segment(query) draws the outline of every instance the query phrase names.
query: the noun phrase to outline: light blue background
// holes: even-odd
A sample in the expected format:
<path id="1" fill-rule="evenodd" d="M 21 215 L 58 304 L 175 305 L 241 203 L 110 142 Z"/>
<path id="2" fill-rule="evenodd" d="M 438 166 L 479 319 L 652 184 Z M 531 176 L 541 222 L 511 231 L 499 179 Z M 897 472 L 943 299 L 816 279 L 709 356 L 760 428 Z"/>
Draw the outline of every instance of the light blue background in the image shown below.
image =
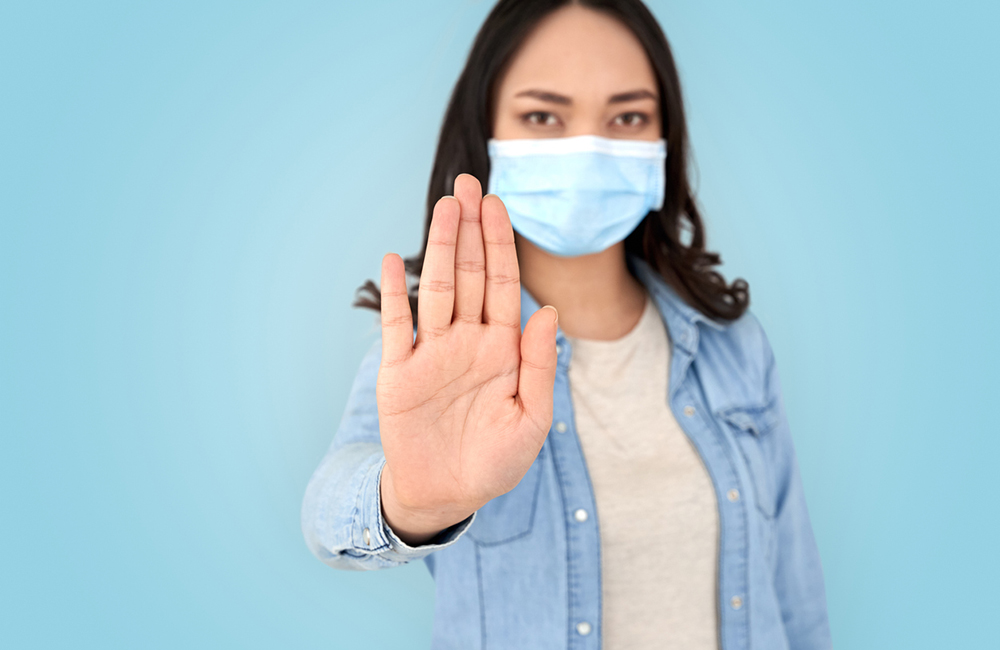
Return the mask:
<path id="1" fill-rule="evenodd" d="M 425 648 L 430 638 L 433 584 L 423 565 L 365 574 L 334 572 L 309 555 L 298 529 L 303 487 L 335 432 L 354 370 L 376 331 L 372 314 L 349 309 L 355 286 L 376 275 L 383 252 L 413 253 L 419 245 L 425 187 L 445 101 L 489 2 L 351 3 L 44 3 L 4 3 L 0 8 L 0 640 L 3 647 L 286 648 Z M 834 640 L 839 648 L 993 647 L 995 640 L 998 518 L 996 398 L 1000 387 L 997 290 L 1000 10 L 995 2 L 785 2 L 654 2 L 681 69 L 711 247 L 723 253 L 726 275 L 750 280 L 753 305 L 775 348 L 825 572 Z"/>

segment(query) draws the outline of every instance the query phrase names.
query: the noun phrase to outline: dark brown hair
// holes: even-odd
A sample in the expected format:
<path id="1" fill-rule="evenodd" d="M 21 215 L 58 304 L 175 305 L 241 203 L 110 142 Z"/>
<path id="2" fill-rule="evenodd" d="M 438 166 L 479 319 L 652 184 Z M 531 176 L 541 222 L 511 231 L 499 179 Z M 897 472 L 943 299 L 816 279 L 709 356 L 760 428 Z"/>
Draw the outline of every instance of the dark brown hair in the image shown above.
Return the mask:
<path id="1" fill-rule="evenodd" d="M 706 250 L 705 228 L 691 190 L 688 175 L 689 142 L 678 74 L 666 37 L 652 14 L 640 0 L 499 0 L 479 30 L 465 66 L 456 83 L 443 121 L 428 191 L 423 243 L 418 254 L 405 260 L 407 273 L 419 280 L 433 207 L 442 196 L 452 194 L 454 181 L 460 173 L 470 173 L 486 185 L 490 171 L 487 144 L 492 132 L 495 83 L 508 61 L 534 26 L 553 10 L 572 3 L 608 13 L 629 27 L 643 46 L 658 80 L 662 130 L 670 151 L 666 163 L 665 199 L 661 210 L 650 212 L 625 240 L 626 252 L 647 261 L 687 303 L 709 317 L 731 321 L 742 315 L 749 305 L 749 287 L 744 279 L 736 279 L 730 286 L 714 267 L 722 262 L 719 254 Z M 370 279 L 359 290 L 354 306 L 380 309 L 380 291 Z M 415 319 L 417 314 L 416 281 L 411 285 L 410 304 Z"/>

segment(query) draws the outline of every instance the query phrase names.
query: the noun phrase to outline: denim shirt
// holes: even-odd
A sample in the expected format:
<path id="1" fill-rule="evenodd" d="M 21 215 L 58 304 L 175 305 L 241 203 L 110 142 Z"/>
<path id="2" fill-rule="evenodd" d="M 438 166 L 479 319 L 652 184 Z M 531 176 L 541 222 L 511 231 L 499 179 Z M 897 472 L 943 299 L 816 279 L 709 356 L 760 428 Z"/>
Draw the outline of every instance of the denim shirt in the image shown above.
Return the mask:
<path id="1" fill-rule="evenodd" d="M 329 450 L 308 485 L 302 509 L 302 527 L 309 549 L 325 563 L 336 568 L 361 570 L 380 569 L 422 559 L 434 577 L 436 595 L 432 647 L 436 649 L 554 649 L 595 650 L 601 647 L 601 570 L 600 522 L 584 456 L 576 431 L 567 371 L 573 351 L 562 331 L 557 332 L 558 361 L 552 426 L 539 454 L 519 484 L 422 546 L 412 547 L 400 540 L 382 518 L 378 483 L 385 461 L 380 442 L 375 389 L 381 350 L 378 340 L 361 364 L 340 426 Z M 630 268 L 650 293 L 668 330 L 672 349 L 667 402 L 704 462 L 716 492 L 719 513 L 718 602 L 720 644 L 724 650 L 831 648 L 821 565 L 809 518 L 772 352 L 759 322 L 749 311 L 731 323 L 715 322 L 688 305 L 643 261 L 630 257 Z M 522 327 L 539 306 L 522 288 Z M 649 538 L 646 553 L 657 553 L 657 539 Z"/>

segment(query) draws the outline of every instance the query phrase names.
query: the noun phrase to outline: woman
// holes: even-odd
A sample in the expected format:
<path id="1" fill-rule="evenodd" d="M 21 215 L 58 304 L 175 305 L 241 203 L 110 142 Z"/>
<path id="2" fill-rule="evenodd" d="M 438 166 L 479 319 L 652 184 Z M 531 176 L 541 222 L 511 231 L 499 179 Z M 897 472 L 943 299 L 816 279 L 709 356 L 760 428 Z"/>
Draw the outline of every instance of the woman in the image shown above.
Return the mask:
<path id="1" fill-rule="evenodd" d="M 687 180 L 687 137 L 678 77 L 665 37 L 640 0 L 500 0 L 477 36 L 445 117 L 430 186 L 423 251 L 406 264 L 420 285 L 408 291 L 403 261 L 392 253 L 383 259 L 381 292 L 370 282 L 361 304 L 381 309 L 382 337 L 362 363 L 340 428 L 306 492 L 303 530 L 312 552 L 333 567 L 371 570 L 423 559 L 436 580 L 434 648 L 810 648 L 830 646 L 821 568 L 808 517 L 773 358 L 761 327 L 749 312 L 746 283 L 728 284 L 712 268 L 720 259 L 705 250 L 704 229 Z"/>

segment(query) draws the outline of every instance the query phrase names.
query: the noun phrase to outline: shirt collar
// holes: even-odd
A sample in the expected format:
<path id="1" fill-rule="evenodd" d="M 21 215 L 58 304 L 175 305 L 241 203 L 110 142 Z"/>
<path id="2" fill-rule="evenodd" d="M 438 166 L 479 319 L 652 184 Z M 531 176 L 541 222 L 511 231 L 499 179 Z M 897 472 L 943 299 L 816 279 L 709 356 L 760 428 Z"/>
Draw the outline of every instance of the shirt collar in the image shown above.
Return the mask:
<path id="1" fill-rule="evenodd" d="M 685 302 L 648 263 L 637 257 L 629 255 L 626 261 L 637 277 L 651 295 L 666 325 L 671 340 L 691 354 L 696 352 L 698 345 L 698 324 L 701 323 L 710 328 L 720 331 L 726 329 L 726 324 L 709 318 Z M 529 318 L 541 307 L 522 284 L 521 289 L 521 327 L 523 332 Z M 563 345 L 566 338 L 561 328 L 557 328 L 557 344 Z"/>

